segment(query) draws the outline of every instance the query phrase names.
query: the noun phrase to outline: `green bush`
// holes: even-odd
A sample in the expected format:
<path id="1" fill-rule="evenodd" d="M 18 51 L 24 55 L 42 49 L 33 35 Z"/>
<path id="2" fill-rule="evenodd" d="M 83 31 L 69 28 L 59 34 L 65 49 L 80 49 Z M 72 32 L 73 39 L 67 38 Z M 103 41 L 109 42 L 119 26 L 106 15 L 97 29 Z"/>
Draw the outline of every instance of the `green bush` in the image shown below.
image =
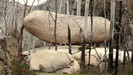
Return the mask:
<path id="1" fill-rule="evenodd" d="M 15 75 L 35 75 L 35 73 L 34 72 L 30 70 L 30 67 L 26 60 L 26 59 L 21 60 L 21 62 L 15 59 L 12 61 L 12 66 L 13 64 L 12 69 L 12 74 Z"/>

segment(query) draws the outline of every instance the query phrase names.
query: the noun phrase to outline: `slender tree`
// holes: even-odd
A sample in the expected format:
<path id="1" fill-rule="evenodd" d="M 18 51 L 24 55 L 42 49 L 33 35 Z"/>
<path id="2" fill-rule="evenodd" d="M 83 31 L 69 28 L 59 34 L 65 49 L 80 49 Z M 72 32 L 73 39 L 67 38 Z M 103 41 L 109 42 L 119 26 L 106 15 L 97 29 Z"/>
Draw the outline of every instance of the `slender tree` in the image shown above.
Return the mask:
<path id="1" fill-rule="evenodd" d="M 35 1 L 36 0 L 33 0 L 32 4 L 29 9 L 28 13 L 30 13 L 30 12 Z"/>
<path id="2" fill-rule="evenodd" d="M 87 37 L 87 30 L 88 26 L 87 28 L 88 24 L 88 16 L 89 6 L 90 0 L 86 0 L 85 9 L 85 14 L 84 23 L 84 27 L 83 34 L 84 32 L 83 39 L 82 47 L 81 60 L 81 68 L 83 68 L 84 70 L 85 66 L 85 50 Z"/>
<path id="3" fill-rule="evenodd" d="M 18 59 L 21 63 L 21 59 L 22 47 L 23 35 L 23 33 L 24 26 L 23 24 L 20 30 L 20 35 L 18 40 L 19 44 L 18 53 Z M 26 15 L 26 13 L 28 0 L 26 0 L 26 2 L 23 14 L 23 19 Z"/>
<path id="4" fill-rule="evenodd" d="M 133 62 L 133 52 L 132 50 L 131 62 Z"/>
<path id="5" fill-rule="evenodd" d="M 81 14 L 81 1 L 83 0 L 77 0 L 77 16 L 80 16 Z"/>
<path id="6" fill-rule="evenodd" d="M 60 1 L 59 13 L 61 13 L 62 6 L 63 2 L 63 0 Z"/>
<path id="7" fill-rule="evenodd" d="M 105 33 L 106 33 L 106 0 L 103 0 L 103 4 L 104 4 L 104 18 L 105 18 L 105 27 L 104 28 L 105 28 Z M 106 54 L 106 41 L 104 42 L 105 54 L 104 56 L 108 55 Z M 105 69 L 107 65 L 106 65 L 106 63 L 105 63 Z M 106 36 L 106 34 L 105 35 Z M 106 61 L 105 61 L 106 62 Z M 106 71 L 106 70 L 105 70 Z"/>
<path id="8" fill-rule="evenodd" d="M 54 35 L 55 45 L 55 49 L 57 52 L 57 39 L 56 38 L 57 34 L 56 36 L 57 26 L 57 0 L 55 0 L 55 18 L 54 22 L 55 20 L 54 24 L 55 22 L 54 31 Z"/>
<path id="9" fill-rule="evenodd" d="M 7 10 L 8 0 L 5 0 L 4 12 L 4 16 L 5 26 L 5 35 L 8 35 L 8 31 L 7 20 Z"/>
<path id="10" fill-rule="evenodd" d="M 69 17 L 70 13 L 70 9 L 69 4 L 70 6 L 70 0 L 67 0 L 67 19 L 68 31 L 68 39 L 69 49 L 69 53 L 72 54 L 71 45 L 71 35 L 70 24 L 69 20 L 70 18 Z"/>
<path id="11" fill-rule="evenodd" d="M 90 48 L 91 46 L 92 46 L 92 42 L 93 38 L 92 39 L 93 33 L 93 0 L 90 0 L 90 5 L 91 13 L 90 11 L 91 19 L 91 34 L 90 43 Z M 88 64 L 90 64 L 91 60 L 90 62 L 91 51 L 91 47 L 89 51 L 89 60 Z"/>
<path id="12" fill-rule="evenodd" d="M 76 9 L 77 11 L 77 0 L 74 0 L 73 3 L 71 13 L 71 15 L 76 15 L 77 14 Z"/>
<path id="13" fill-rule="evenodd" d="M 117 70 L 118 66 L 118 62 L 119 50 L 120 46 L 119 48 L 120 44 L 119 45 L 120 41 L 120 33 L 119 35 L 120 31 L 121 24 L 122 12 L 122 0 L 119 0 L 119 21 L 118 25 L 116 25 L 117 34 L 116 35 L 116 53 L 115 66 L 115 75 L 117 75 L 118 68 Z"/>
<path id="14" fill-rule="evenodd" d="M 109 49 L 109 55 L 108 68 L 108 72 L 111 74 L 113 71 L 113 48 L 114 34 L 114 26 L 115 12 L 115 0 L 111 0 L 111 14 L 110 19 L 111 17 L 110 22 L 111 20 L 110 27 L 110 36 Z"/>
<path id="15" fill-rule="evenodd" d="M 107 19 L 106 12 L 106 0 L 104 0 L 103 4 L 104 2 L 104 12 L 105 24 L 105 34 L 106 32 L 106 17 Z M 106 43 L 105 41 L 105 45 L 106 47 Z M 106 37 L 106 34 L 105 35 Z M 105 50 L 106 50 L 106 49 L 105 48 Z M 106 52 L 105 51 L 105 53 L 106 53 Z"/>

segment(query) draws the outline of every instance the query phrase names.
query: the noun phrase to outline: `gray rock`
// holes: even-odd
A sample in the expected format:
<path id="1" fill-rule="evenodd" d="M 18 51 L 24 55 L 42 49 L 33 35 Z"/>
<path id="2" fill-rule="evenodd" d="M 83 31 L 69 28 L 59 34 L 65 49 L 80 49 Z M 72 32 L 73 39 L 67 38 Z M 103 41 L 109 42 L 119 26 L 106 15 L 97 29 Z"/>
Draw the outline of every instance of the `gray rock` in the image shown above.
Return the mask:
<path id="1" fill-rule="evenodd" d="M 11 71 L 12 64 L 13 63 L 11 63 L 13 59 L 17 56 L 17 49 L 18 45 L 17 47 L 18 43 L 17 45 L 17 40 L 14 38 L 10 36 L 7 36 L 2 39 L 0 39 L 0 71 L 3 73 L 5 73 L 5 68 L 8 72 L 8 75 L 10 75 L 12 70 Z"/>

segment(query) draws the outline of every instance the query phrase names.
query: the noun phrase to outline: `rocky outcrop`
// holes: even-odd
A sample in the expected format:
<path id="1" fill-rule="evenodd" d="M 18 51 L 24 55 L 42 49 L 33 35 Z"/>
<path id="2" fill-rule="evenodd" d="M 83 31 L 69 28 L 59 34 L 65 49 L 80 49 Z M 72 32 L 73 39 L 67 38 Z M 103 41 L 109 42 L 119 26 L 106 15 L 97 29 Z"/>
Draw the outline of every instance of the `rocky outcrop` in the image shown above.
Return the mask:
<path id="1" fill-rule="evenodd" d="M 28 59 L 29 57 L 28 61 L 30 62 L 30 66 L 31 70 L 35 70 L 38 71 L 38 70 L 43 72 L 62 73 L 72 74 L 76 74 L 80 72 L 80 67 L 77 61 L 74 59 L 73 58 L 70 54 L 56 51 L 50 50 L 38 50 L 34 52 L 30 52 L 30 56 L 29 54 Z"/>
<path id="2" fill-rule="evenodd" d="M 81 51 L 77 50 L 81 47 L 79 46 L 72 46 L 72 58 L 70 55 L 70 59 L 73 60 L 74 58 L 74 61 L 70 67 L 66 67 L 59 70 L 54 70 L 56 69 L 55 66 L 56 64 L 56 67 L 59 66 L 57 63 L 60 63 L 61 66 L 64 62 L 62 61 L 68 61 L 64 63 L 66 64 L 69 61 L 65 60 L 67 59 L 64 54 L 68 54 L 68 50 L 67 46 L 58 46 L 58 50 L 56 51 L 55 52 L 55 48 L 53 45 L 52 47 L 48 48 L 50 47 L 45 47 L 32 49 L 28 51 L 24 51 L 22 54 L 29 56 L 30 65 L 32 70 L 39 70 L 41 69 L 45 72 L 63 73 L 69 73 L 69 74 L 73 73 L 77 73 L 78 70 L 79 72 L 79 65 L 78 67 L 77 61 L 80 65 L 81 61 Z M 105 60 L 106 62 L 109 58 L 108 57 L 109 53 L 109 49 L 107 47 L 105 52 L 105 48 L 92 48 L 91 50 L 90 61 L 90 65 L 100 67 L 102 72 L 102 70 L 106 67 L 102 64 L 106 63 Z M 87 67 L 89 60 L 88 60 L 89 58 L 89 51 L 90 50 L 86 49 L 85 54 L 85 64 Z M 124 52 L 120 50 L 119 53 L 119 59 L 118 59 L 121 64 L 123 62 L 123 58 Z M 126 53 L 126 58 L 128 58 L 128 55 L 129 53 L 129 59 L 127 60 L 131 60 L 131 52 L 130 50 L 128 54 Z M 115 61 L 116 50 L 114 48 L 113 55 L 113 60 Z M 49 66 L 45 69 L 43 69 L 47 67 L 43 64 L 46 64 L 47 62 Z M 50 68 L 50 66 L 51 66 L 54 65 L 54 68 Z M 64 56 L 59 56 L 61 54 Z M 59 60 L 56 58 L 59 57 Z M 106 56 L 105 54 L 106 51 Z M 49 69 L 51 70 L 46 70 Z M 39 66 L 40 64 L 40 68 Z M 57 60 L 59 61 L 56 61 Z M 52 64 L 53 63 L 55 64 Z"/>
<path id="3" fill-rule="evenodd" d="M 5 73 L 5 71 L 7 71 L 9 75 L 11 74 L 11 71 L 12 63 L 11 63 L 13 59 L 17 56 L 17 44 L 18 46 L 16 39 L 10 36 L 6 36 L 8 37 L 5 37 L 1 39 L 0 40 L 0 74 Z"/>
<path id="4" fill-rule="evenodd" d="M 55 43 L 54 36 L 54 17 L 55 13 L 51 12 L 50 13 L 47 11 L 35 11 L 31 13 L 24 18 L 23 23 L 24 27 L 32 34 L 37 37 L 45 41 Z M 88 21 L 89 25 L 88 23 L 87 36 L 87 42 L 90 42 L 91 38 L 91 34 L 92 34 L 92 42 L 102 42 L 107 41 L 109 37 L 110 25 L 110 21 L 106 19 L 106 27 L 105 24 L 105 18 L 99 17 L 94 16 L 93 19 L 93 32 L 91 33 L 91 21 L 90 17 L 88 17 Z M 71 36 L 71 40 L 72 44 L 77 44 L 82 43 L 83 32 L 82 31 L 84 27 L 84 17 L 78 16 L 70 16 L 70 22 Z M 68 34 L 67 21 L 66 17 L 68 16 L 62 14 L 58 14 L 57 25 L 57 43 L 69 44 L 68 43 Z"/>

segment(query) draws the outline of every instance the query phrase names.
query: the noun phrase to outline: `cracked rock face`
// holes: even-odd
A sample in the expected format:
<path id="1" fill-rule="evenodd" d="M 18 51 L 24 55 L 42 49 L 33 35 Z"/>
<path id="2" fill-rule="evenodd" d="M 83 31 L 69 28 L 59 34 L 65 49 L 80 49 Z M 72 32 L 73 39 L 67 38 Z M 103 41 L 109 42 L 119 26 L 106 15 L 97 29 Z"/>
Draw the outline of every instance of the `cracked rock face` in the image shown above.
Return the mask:
<path id="1" fill-rule="evenodd" d="M 38 71 L 38 70 L 40 71 L 54 73 L 62 73 L 60 74 L 64 73 L 71 74 L 76 74 L 80 72 L 80 67 L 78 63 L 72 56 L 73 55 L 71 55 L 67 53 L 60 52 L 52 50 L 38 50 L 35 52 L 31 52 L 29 56 L 30 66 L 31 70 L 35 70 Z"/>
<path id="2" fill-rule="evenodd" d="M 55 43 L 54 36 L 54 17 L 55 13 L 51 12 L 50 14 L 48 11 L 43 11 L 37 10 L 39 11 L 34 11 L 26 16 L 23 21 L 23 24 L 27 31 L 28 31 L 33 35 L 47 42 L 51 42 Z M 88 17 L 88 21 L 87 34 L 87 42 L 90 42 L 91 38 L 91 33 L 92 35 L 92 42 L 102 42 L 107 41 L 109 37 L 110 25 L 110 21 L 104 18 L 100 17 L 98 17 L 94 16 L 93 19 L 93 32 L 91 32 L 91 21 L 90 17 Z M 71 43 L 74 44 L 78 44 L 82 43 L 83 37 L 83 31 L 82 31 L 84 28 L 84 17 L 78 16 L 70 16 L 70 21 L 71 37 Z M 68 16 L 62 14 L 58 14 L 57 25 L 57 43 L 69 44 L 68 43 L 68 30 L 67 21 L 66 17 Z M 106 22 L 106 27 L 105 24 L 105 20 Z M 52 14 L 52 18 L 51 16 Z"/>
<path id="3" fill-rule="evenodd" d="M 9 73 L 11 71 L 9 67 L 13 66 L 12 65 L 11 63 L 14 57 L 17 56 L 17 47 L 18 43 L 17 45 L 17 40 L 14 38 L 10 36 L 7 36 L 1 39 L 0 40 L 0 72 L 4 71 L 4 70 L 6 66 Z"/>

